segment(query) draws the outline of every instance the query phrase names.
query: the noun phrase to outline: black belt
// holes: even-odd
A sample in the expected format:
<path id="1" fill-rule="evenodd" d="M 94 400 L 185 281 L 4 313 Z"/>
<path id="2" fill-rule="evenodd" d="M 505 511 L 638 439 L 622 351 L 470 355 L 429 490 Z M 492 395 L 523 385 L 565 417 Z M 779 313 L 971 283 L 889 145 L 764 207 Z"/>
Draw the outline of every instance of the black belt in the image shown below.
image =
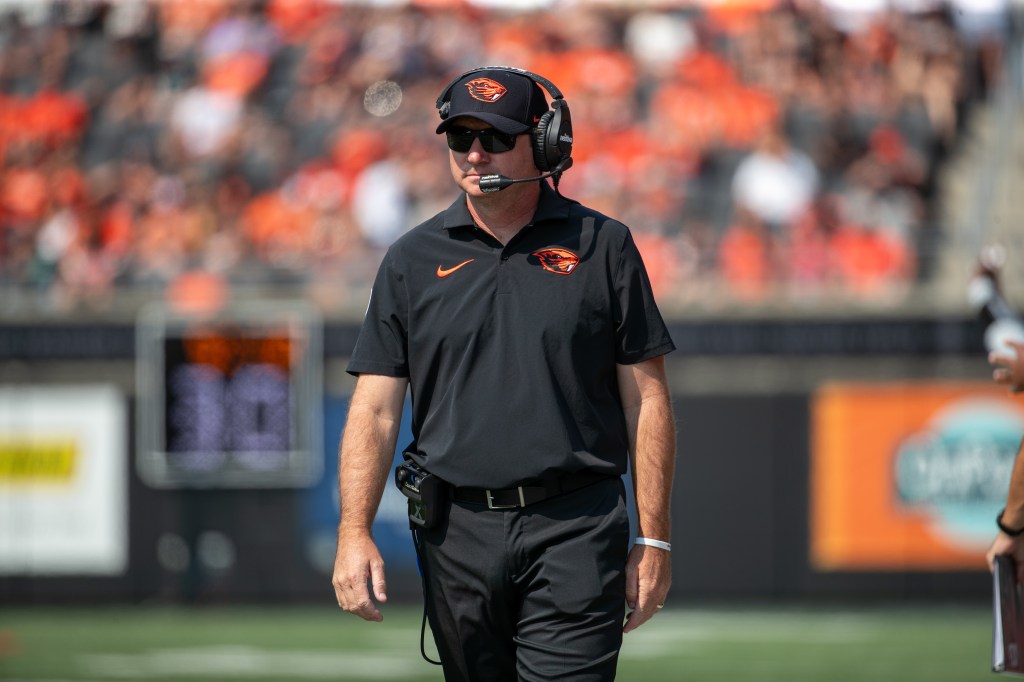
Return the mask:
<path id="1" fill-rule="evenodd" d="M 580 489 L 611 477 L 606 474 L 587 471 L 568 474 L 558 478 L 540 482 L 535 485 L 524 485 L 503 489 L 489 489 L 466 487 L 451 487 L 451 498 L 457 502 L 484 505 L 491 509 L 502 509 L 519 508 Z"/>

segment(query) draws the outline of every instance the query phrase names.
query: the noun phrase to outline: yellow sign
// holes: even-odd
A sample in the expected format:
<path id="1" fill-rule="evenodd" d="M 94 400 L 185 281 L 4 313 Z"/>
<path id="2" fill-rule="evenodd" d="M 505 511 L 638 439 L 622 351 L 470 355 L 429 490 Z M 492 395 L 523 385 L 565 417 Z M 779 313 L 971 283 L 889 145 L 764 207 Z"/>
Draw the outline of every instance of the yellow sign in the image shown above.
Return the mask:
<path id="1" fill-rule="evenodd" d="M 51 440 L 25 437 L 7 438 L 0 436 L 0 481 L 19 482 L 67 482 L 73 478 L 78 452 L 78 446 L 75 440 L 68 439 Z"/>

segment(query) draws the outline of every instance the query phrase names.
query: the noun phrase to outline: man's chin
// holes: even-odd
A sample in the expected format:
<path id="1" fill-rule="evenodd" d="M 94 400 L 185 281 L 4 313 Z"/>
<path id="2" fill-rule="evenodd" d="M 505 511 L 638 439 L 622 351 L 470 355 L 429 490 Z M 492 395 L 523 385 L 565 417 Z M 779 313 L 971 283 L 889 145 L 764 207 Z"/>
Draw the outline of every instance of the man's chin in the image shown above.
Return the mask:
<path id="1" fill-rule="evenodd" d="M 483 196 L 485 193 L 480 188 L 480 180 L 481 176 L 466 176 L 461 184 L 464 191 L 471 196 Z"/>

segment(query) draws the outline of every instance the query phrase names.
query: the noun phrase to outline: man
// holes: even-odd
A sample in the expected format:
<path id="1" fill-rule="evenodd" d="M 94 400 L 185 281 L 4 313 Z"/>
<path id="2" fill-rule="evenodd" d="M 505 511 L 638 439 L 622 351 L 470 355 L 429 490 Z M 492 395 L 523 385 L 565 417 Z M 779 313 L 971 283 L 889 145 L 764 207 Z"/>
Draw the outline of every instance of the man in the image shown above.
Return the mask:
<path id="1" fill-rule="evenodd" d="M 1019 580 L 1024 581 L 1024 459 L 1021 455 L 1024 445 L 1019 450 L 1014 463 L 1005 508 L 996 519 L 999 531 L 986 556 L 991 571 L 996 555 L 1011 555 L 1016 561 Z M 997 383 L 1008 386 L 1013 393 L 1024 391 L 1024 343 L 1009 340 L 1007 344 L 1014 352 L 992 351 L 989 355 L 989 361 L 994 367 L 993 378 Z"/>
<path id="2" fill-rule="evenodd" d="M 996 383 L 1007 386 L 1013 394 L 1024 391 L 1024 344 L 1019 339 L 1021 321 L 1000 290 L 1000 272 L 1005 259 L 1005 251 L 999 246 L 989 246 L 981 251 L 976 271 L 968 283 L 968 302 L 986 324 L 985 341 L 990 350 L 988 360 L 993 367 L 993 379 Z M 995 556 L 1010 555 L 1016 560 L 1019 577 L 1024 582 L 1024 457 L 1020 456 L 1024 448 L 1024 443 L 1014 462 L 1005 509 L 995 519 L 999 531 L 985 558 L 991 571 L 994 567 Z"/>
<path id="3" fill-rule="evenodd" d="M 434 527 L 414 531 L 425 584 L 426 611 L 447 680 L 612 680 L 623 635 L 641 625 L 663 606 L 671 582 L 670 503 L 676 437 L 662 356 L 675 348 L 656 307 L 642 262 L 626 226 L 557 194 L 538 173 L 556 176 L 569 165 L 572 139 L 568 107 L 552 84 L 537 75 L 507 67 L 489 67 L 465 73 L 450 84 L 438 101 L 452 176 L 462 193 L 449 208 L 408 232 L 388 250 L 375 281 L 367 314 L 348 369 L 358 377 L 340 450 L 341 518 L 333 582 L 339 606 L 369 621 L 383 620 L 376 603 L 388 599 L 383 564 L 370 530 L 390 468 L 405 392 L 411 387 L 414 438 L 405 451 L 407 458 L 446 483 L 440 519 Z M 639 536 L 631 550 L 622 479 L 629 461 L 633 477 Z M 551 110 L 539 83 L 553 94 Z"/>

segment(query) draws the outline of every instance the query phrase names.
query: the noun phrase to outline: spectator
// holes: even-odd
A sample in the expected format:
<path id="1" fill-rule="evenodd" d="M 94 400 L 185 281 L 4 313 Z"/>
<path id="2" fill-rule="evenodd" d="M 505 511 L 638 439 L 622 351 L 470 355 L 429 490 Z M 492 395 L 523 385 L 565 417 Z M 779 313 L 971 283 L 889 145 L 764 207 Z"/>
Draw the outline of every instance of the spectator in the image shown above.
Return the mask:
<path id="1" fill-rule="evenodd" d="M 450 203 L 450 190 L 421 116 L 439 86 L 468 63 L 519 63 L 551 75 L 571 102 L 580 139 L 563 191 L 629 221 L 659 256 L 658 296 L 685 299 L 696 285 L 717 272 L 753 299 L 784 288 L 805 295 L 854 291 L 870 297 L 901 288 L 921 270 L 917 244 L 934 243 L 935 177 L 961 131 L 971 98 L 983 98 L 995 82 L 1008 18 L 1004 0 L 956 3 L 952 15 L 937 2 L 911 3 L 883 12 L 883 3 L 758 1 L 738 10 L 675 12 L 594 6 L 574 9 L 574 22 L 559 21 L 560 8 L 494 13 L 463 3 L 382 8 L 266 0 L 207 0 L 170 3 L 82 4 L 47 13 L 7 10 L 0 22 L 0 276 L 12 286 L 66 289 L 74 281 L 106 302 L 118 286 L 164 286 L 196 268 L 210 268 L 231 283 L 281 280 L 326 289 L 368 287 L 375 254 L 406 226 Z M 401 106 L 383 116 L 363 109 L 367 88 L 386 81 L 401 89 Z M 58 293 L 49 300 L 84 306 L 88 297 Z M 818 208 L 826 203 L 837 207 L 835 225 Z M 538 26 L 545 49 L 536 50 Z M 345 293 L 320 298 L 343 301 Z"/>
<path id="2" fill-rule="evenodd" d="M 807 155 L 792 147 L 781 130 L 774 128 L 763 133 L 756 148 L 740 162 L 732 182 L 733 193 L 737 206 L 750 212 L 776 234 L 781 234 L 807 211 L 814 199 L 819 183 L 818 171 Z"/>
<path id="3" fill-rule="evenodd" d="M 750 211 L 741 208 L 737 213 L 736 220 L 729 226 L 721 240 L 718 266 L 723 279 L 735 295 L 744 300 L 759 300 L 768 294 L 770 285 L 776 278 L 775 266 L 777 242 L 776 238 L 757 215 Z"/>

